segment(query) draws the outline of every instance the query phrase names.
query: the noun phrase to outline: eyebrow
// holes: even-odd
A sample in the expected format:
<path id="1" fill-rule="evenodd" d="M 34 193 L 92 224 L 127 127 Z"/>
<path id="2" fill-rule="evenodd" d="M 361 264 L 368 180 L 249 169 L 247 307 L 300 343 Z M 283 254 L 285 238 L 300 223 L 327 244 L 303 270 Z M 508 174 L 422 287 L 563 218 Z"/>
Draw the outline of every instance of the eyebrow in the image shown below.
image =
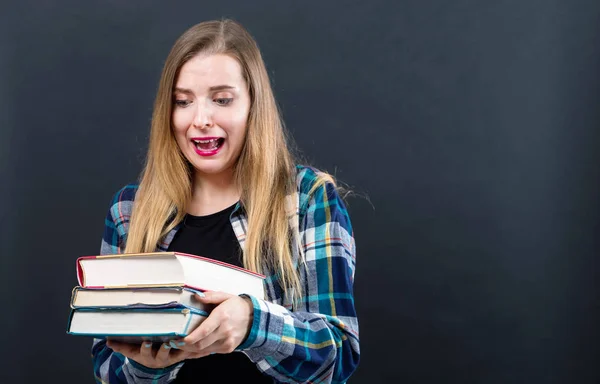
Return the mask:
<path id="1" fill-rule="evenodd" d="M 216 85 L 218 86 L 213 86 L 209 88 L 209 91 L 213 92 L 215 91 L 230 90 L 234 90 L 237 88 L 236 87 L 228 85 Z M 174 92 L 175 93 L 193 94 L 193 92 L 191 89 L 175 87 Z"/>

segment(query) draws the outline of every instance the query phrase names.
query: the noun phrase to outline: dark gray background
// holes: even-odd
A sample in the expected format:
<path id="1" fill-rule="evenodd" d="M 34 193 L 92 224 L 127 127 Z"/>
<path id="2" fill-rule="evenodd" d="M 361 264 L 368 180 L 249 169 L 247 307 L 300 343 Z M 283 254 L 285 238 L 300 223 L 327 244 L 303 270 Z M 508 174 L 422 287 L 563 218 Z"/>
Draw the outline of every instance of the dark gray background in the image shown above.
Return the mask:
<path id="1" fill-rule="evenodd" d="M 70 289 L 76 284 L 75 258 L 98 252 L 104 217 L 112 193 L 137 177 L 146 146 L 152 103 L 163 61 L 176 37 L 198 21 L 230 16 L 242 22 L 255 36 L 263 52 L 286 122 L 310 164 L 335 173 L 363 197 L 349 200 L 358 248 L 356 300 L 361 328 L 362 361 L 351 383 L 598 383 L 599 315 L 598 275 L 600 72 L 600 3 L 596 0 L 453 0 L 301 2 L 276 1 L 188 2 L 142 1 L 27 1 L 4 3 L 0 18 L 0 126 L 2 309 L 1 383 L 93 382 L 88 339 L 65 335 Z"/>

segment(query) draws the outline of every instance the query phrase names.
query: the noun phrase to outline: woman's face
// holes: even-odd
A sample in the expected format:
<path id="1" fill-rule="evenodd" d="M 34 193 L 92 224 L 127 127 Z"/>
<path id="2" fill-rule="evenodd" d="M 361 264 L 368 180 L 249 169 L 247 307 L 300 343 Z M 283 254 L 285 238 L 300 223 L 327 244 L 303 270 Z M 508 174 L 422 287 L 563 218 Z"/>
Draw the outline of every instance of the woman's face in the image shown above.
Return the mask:
<path id="1" fill-rule="evenodd" d="M 180 149 L 189 162 L 194 166 L 197 176 L 218 175 L 231 171 L 241 152 L 245 138 L 247 121 L 250 107 L 250 98 L 247 85 L 243 78 L 241 68 L 238 61 L 227 55 L 218 54 L 209 56 L 199 55 L 191 59 L 182 66 L 173 91 L 173 104 L 172 125 L 175 137 Z"/>

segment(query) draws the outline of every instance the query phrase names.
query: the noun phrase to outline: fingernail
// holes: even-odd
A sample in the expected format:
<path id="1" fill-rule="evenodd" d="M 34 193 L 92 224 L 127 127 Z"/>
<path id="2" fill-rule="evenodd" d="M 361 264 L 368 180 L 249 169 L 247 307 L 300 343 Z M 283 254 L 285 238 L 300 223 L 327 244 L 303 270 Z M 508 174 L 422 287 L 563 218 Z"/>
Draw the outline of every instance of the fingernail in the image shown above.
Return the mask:
<path id="1" fill-rule="evenodd" d="M 180 346 L 184 346 L 185 344 L 185 342 L 177 342 L 177 345 Z"/>
<path id="2" fill-rule="evenodd" d="M 214 355 L 215 353 L 216 352 L 212 352 L 211 354 L 210 352 L 210 355 Z"/>
<path id="3" fill-rule="evenodd" d="M 178 348 L 174 341 L 170 341 L 169 344 L 172 348 L 177 349 L 178 349 Z"/>
<path id="4" fill-rule="evenodd" d="M 163 347 L 166 349 L 170 349 L 171 347 L 171 346 L 165 343 L 164 345 L 163 343 Z"/>
<path id="5" fill-rule="evenodd" d="M 152 343 L 144 343 L 144 347 L 149 348 L 152 346 Z"/>
<path id="6" fill-rule="evenodd" d="M 205 297 L 205 294 L 201 292 L 196 292 L 197 295 L 201 297 Z"/>

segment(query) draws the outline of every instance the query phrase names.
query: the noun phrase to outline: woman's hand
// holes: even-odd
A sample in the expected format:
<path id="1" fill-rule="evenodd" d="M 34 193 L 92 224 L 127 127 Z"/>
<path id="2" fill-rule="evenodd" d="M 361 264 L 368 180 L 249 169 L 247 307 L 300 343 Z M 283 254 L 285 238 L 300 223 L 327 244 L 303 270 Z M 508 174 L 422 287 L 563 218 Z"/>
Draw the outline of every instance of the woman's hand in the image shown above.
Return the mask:
<path id="1" fill-rule="evenodd" d="M 206 356 L 213 353 L 219 353 L 223 354 L 230 353 L 244 341 L 250 330 L 253 318 L 253 306 L 250 299 L 221 292 L 211 291 L 213 292 L 204 292 L 204 297 L 196 294 L 195 298 L 203 303 L 216 305 L 207 319 L 202 322 L 195 330 L 182 340 L 172 341 L 170 345 L 177 348 L 189 354 L 190 358 L 196 358 Z"/>
<path id="2" fill-rule="evenodd" d="M 167 343 L 162 344 L 158 350 L 152 348 L 152 343 L 148 342 L 140 344 L 142 345 L 119 342 L 112 340 L 107 340 L 106 345 L 114 351 L 120 353 L 130 359 L 146 367 L 155 369 L 164 368 L 177 363 L 186 359 L 196 357 L 188 352 L 174 349 Z"/>

